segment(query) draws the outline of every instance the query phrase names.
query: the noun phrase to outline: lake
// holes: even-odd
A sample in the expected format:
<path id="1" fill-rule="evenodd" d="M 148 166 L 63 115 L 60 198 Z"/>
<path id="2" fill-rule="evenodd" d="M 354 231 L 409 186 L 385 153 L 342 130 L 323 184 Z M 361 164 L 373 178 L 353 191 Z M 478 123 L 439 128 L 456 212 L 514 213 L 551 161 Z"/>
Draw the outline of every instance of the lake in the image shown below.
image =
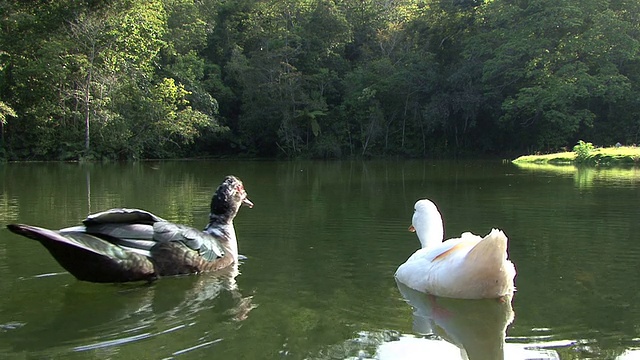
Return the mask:
<path id="1" fill-rule="evenodd" d="M 640 357 L 640 169 L 577 169 L 573 167 L 521 167 L 498 161 L 294 161 L 219 161 L 177 161 L 116 164 L 19 163 L 0 165 L 0 358 L 138 359 L 427 359 L 461 359 L 459 347 L 465 347 L 470 359 L 627 359 Z M 18 222 L 57 229 L 77 224 L 88 214 L 113 207 L 134 207 L 149 210 L 169 220 L 202 228 L 207 221 L 211 195 L 227 173 L 241 177 L 255 208 L 241 208 L 235 223 L 241 254 L 247 257 L 233 273 L 163 278 L 151 284 L 96 284 L 80 282 L 64 271 L 40 243 L 9 233 L 4 224 Z M 510 237 L 509 254 L 518 271 L 515 294 L 511 302 L 440 299 L 398 287 L 392 274 L 420 246 L 414 234 L 408 231 L 415 201 L 425 197 L 434 200 L 444 217 L 446 238 L 468 231 L 484 235 L 497 226 Z"/>

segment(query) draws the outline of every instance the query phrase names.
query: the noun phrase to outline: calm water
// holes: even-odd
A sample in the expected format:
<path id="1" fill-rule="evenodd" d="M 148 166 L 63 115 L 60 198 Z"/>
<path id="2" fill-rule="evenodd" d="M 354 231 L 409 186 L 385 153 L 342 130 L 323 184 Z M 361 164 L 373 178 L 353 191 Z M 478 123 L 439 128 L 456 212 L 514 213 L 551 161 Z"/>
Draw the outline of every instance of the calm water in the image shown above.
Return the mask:
<path id="1" fill-rule="evenodd" d="M 54 228 L 76 224 L 89 213 L 120 206 L 143 208 L 173 221 L 201 227 L 206 223 L 210 196 L 224 176 L 232 173 L 242 178 L 255 208 L 242 208 L 235 222 L 241 250 L 247 257 L 237 277 L 227 274 L 165 278 L 153 284 L 108 285 L 78 282 L 61 268 L 39 243 L 14 235 L 1 226 L 0 241 L 0 358 L 30 358 L 249 359 L 460 358 L 460 351 L 450 343 L 466 347 L 471 359 L 499 358 L 504 340 L 505 358 L 626 359 L 640 353 L 640 171 L 629 169 L 610 170 L 528 169 L 498 162 L 235 162 L 170 162 L 104 165 L 51 164 L 0 164 L 0 223 L 20 222 Z M 510 238 L 510 255 L 518 270 L 513 302 L 442 300 L 398 288 L 393 278 L 394 269 L 419 247 L 415 235 L 407 231 L 415 199 L 429 197 L 441 207 L 448 237 L 467 231 L 485 234 L 492 227 L 502 227 Z"/>

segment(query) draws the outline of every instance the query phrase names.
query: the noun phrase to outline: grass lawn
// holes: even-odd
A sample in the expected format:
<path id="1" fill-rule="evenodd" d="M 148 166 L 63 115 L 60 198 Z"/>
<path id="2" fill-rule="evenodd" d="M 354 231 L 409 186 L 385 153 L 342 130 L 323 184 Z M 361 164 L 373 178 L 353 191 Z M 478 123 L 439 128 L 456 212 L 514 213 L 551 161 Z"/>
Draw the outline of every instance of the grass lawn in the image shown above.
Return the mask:
<path id="1" fill-rule="evenodd" d="M 607 148 L 597 148 L 590 152 L 585 164 L 598 165 L 640 165 L 640 147 L 609 147 Z M 555 165 L 567 165 L 574 164 L 576 156 L 575 152 L 563 152 L 559 153 L 538 155 L 527 155 L 519 157 L 512 162 L 516 163 L 552 164 Z"/>

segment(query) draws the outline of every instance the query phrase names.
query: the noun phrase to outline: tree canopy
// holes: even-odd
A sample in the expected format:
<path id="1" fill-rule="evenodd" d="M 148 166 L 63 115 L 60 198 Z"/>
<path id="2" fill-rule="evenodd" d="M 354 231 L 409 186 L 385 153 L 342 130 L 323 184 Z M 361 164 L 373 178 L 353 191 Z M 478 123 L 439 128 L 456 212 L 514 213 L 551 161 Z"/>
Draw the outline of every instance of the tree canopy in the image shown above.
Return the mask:
<path id="1" fill-rule="evenodd" d="M 325 158 L 388 156 L 419 157 L 509 154 L 570 148 L 581 138 L 602 145 L 638 143 L 640 135 L 640 1 L 515 0 L 138 0 L 26 2 L 11 0 L 0 3 L 0 157 L 11 159 L 129 159 L 210 156 L 306 157 Z"/>

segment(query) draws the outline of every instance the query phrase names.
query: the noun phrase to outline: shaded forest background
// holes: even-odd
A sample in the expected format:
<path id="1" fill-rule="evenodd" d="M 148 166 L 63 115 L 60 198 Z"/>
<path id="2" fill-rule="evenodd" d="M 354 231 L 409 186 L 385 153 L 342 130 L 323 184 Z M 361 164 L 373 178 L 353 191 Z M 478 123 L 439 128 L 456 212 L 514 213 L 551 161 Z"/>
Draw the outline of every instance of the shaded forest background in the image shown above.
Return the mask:
<path id="1" fill-rule="evenodd" d="M 419 157 L 511 154 L 571 148 L 580 138 L 601 145 L 638 143 L 640 135 L 640 1 L 568 0 L 194 0 L 29 1 L 7 0 L 0 3 L 0 159 L 124 159 L 225 156 L 341 158 L 383 156 Z"/>

